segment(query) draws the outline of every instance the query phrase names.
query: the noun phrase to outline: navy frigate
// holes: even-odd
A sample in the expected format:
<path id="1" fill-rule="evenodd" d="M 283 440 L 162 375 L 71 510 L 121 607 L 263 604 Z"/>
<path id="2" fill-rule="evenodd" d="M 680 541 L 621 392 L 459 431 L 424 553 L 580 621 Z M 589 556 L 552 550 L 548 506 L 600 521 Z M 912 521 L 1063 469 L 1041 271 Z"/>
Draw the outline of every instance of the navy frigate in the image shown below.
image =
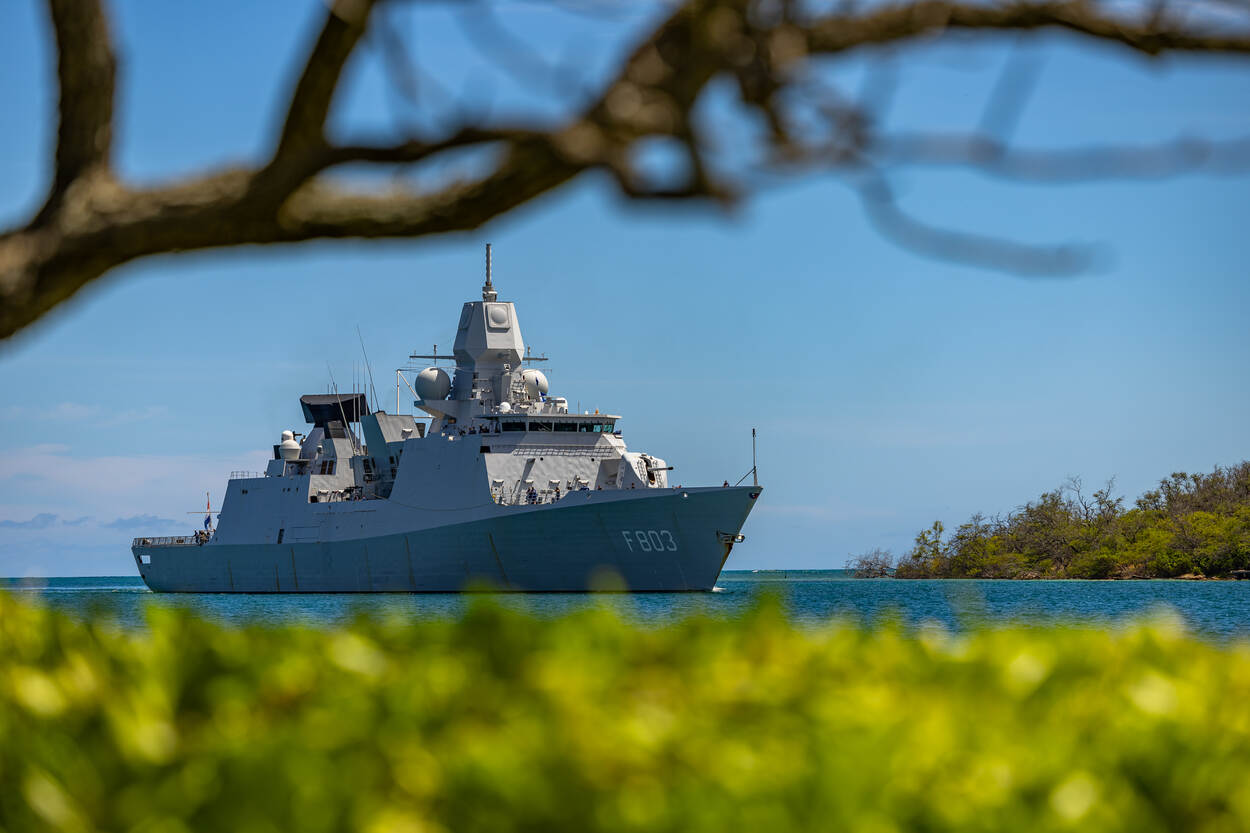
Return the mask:
<path id="1" fill-rule="evenodd" d="M 623 588 L 633 591 L 711 591 L 761 491 L 753 464 L 751 486 L 671 487 L 665 459 L 628 450 L 614 414 L 569 411 L 567 398 L 550 395 L 548 380 L 524 346 L 514 303 L 499 300 L 492 282 L 489 245 L 482 299 L 462 305 L 452 356 L 413 355 L 436 363 L 417 372 L 409 388 L 423 417 L 371 409 L 364 393 L 304 395 L 300 397 L 307 432 L 284 430 L 264 473 L 235 472 L 229 480 L 216 525 L 186 536 L 136 538 L 131 548 L 142 579 L 153 591 L 202 593 L 451 592 L 467 590 L 564 591 Z M 437 361 L 453 361 L 449 373 Z"/>

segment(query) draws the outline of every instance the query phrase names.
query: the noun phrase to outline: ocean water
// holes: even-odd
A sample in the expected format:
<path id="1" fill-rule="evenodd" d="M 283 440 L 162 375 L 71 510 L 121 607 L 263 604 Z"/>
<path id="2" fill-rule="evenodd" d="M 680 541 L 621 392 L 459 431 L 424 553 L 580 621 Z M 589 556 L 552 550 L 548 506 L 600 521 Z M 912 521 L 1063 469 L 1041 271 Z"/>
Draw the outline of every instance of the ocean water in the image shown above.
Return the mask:
<path id="1" fill-rule="evenodd" d="M 889 616 L 913 627 L 936 622 L 954 631 L 981 624 L 1045 627 L 1063 624 L 1114 626 L 1160 612 L 1179 617 L 1191 631 L 1215 640 L 1250 639 L 1250 581 L 1016 581 L 853 579 L 848 571 L 725 571 L 714 592 L 674 594 L 497 594 L 498 603 L 548 616 L 591 605 L 610 605 L 626 617 L 644 623 L 659 623 L 694 614 L 730 617 L 754 604 L 764 594 L 776 595 L 794 620 L 813 625 L 837 616 L 871 624 Z M 456 616 L 482 594 L 328 594 L 286 595 L 152 594 L 135 576 L 33 579 L 0 579 L 0 587 L 84 617 L 112 617 L 127 627 L 143 628 L 148 605 L 185 607 L 227 624 L 302 622 L 329 626 L 363 615 Z"/>

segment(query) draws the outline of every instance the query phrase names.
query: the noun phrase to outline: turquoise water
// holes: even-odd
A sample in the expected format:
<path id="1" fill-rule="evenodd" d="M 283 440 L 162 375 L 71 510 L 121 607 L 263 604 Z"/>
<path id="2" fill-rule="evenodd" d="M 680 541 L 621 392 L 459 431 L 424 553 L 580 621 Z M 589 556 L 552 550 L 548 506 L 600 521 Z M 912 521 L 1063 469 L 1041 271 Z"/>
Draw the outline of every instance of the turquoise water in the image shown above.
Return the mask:
<path id="1" fill-rule="evenodd" d="M 911 626 L 934 621 L 956 630 L 976 623 L 1009 624 L 1044 627 L 1059 623 L 1112 624 L 1166 609 L 1180 616 L 1191 630 L 1214 639 L 1250 638 L 1250 581 L 1018 581 L 853 579 L 847 571 L 724 572 L 714 593 L 670 594 L 502 594 L 496 597 L 503 604 L 550 616 L 590 605 L 610 605 L 634 620 L 657 623 L 692 614 L 731 615 L 751 605 L 763 593 L 777 594 L 794 620 L 813 624 L 838 615 L 870 623 L 886 616 L 898 617 Z M 141 627 L 147 604 L 188 607 L 219 621 L 232 624 L 302 622 L 331 625 L 360 615 L 381 614 L 421 617 L 457 615 L 473 598 L 454 594 L 317 595 L 162 595 L 150 593 L 136 576 L 37 579 L 0 579 L 0 586 L 77 614 L 114 617 L 128 627 Z"/>

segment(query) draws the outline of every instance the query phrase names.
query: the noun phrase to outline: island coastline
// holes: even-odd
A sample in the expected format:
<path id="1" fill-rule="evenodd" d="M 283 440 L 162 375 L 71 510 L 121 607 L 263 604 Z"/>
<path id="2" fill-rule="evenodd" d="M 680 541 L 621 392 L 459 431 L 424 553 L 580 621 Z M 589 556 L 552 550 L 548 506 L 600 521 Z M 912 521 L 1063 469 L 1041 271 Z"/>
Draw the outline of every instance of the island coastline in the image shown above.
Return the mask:
<path id="1" fill-rule="evenodd" d="M 857 578 L 1053 580 L 1174 580 L 1197 581 L 1250 579 L 1250 460 L 1225 467 L 1218 466 L 1209 474 L 1174 473 L 1126 507 L 1124 496 L 1114 496 L 1114 479 L 1088 495 L 1077 477 L 1006 514 L 988 517 L 978 513 L 949 534 L 941 520 L 917 534 L 913 548 L 898 556 L 888 550 L 876 549 L 852 558 L 848 565 Z"/>

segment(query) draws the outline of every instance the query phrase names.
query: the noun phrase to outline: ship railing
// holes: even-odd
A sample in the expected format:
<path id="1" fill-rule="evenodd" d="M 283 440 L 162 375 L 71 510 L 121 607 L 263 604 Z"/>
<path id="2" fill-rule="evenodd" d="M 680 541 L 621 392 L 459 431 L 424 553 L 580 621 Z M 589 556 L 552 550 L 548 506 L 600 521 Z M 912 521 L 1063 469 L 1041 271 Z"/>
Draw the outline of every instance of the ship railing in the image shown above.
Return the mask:
<path id="1" fill-rule="evenodd" d="M 132 540 L 132 546 L 153 547 L 186 546 L 194 546 L 203 542 L 202 535 L 191 534 L 180 536 L 157 536 L 137 537 Z"/>
<path id="2" fill-rule="evenodd" d="M 524 489 L 507 491 L 497 490 L 492 493 L 492 498 L 497 505 L 512 506 L 543 505 L 558 502 L 561 498 L 572 492 L 589 491 L 589 486 L 584 488 L 564 489 L 558 491 L 551 489 L 536 490 L 533 502 L 530 500 L 527 493 Z"/>
<path id="3" fill-rule="evenodd" d="M 265 476 L 262 472 L 237 470 L 230 472 L 229 479 L 254 479 L 261 478 Z"/>
<path id="4" fill-rule="evenodd" d="M 518 445 L 510 452 L 514 456 L 554 456 L 577 457 L 604 457 L 611 456 L 613 452 L 610 448 L 596 444 L 591 446 L 561 445 Z"/>

